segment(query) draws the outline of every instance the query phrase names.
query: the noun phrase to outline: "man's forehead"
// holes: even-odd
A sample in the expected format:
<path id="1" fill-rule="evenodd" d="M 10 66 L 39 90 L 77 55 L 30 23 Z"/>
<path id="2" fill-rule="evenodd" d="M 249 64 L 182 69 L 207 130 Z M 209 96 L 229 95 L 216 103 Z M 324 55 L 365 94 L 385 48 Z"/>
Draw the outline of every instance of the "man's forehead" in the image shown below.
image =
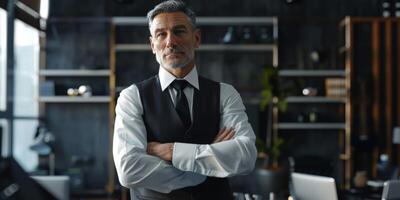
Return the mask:
<path id="1" fill-rule="evenodd" d="M 172 13 L 161 13 L 155 16 L 152 22 L 151 27 L 153 30 L 157 29 L 161 29 L 179 27 L 187 27 L 191 25 L 191 23 L 188 17 L 184 13 L 180 12 L 174 12 Z"/>

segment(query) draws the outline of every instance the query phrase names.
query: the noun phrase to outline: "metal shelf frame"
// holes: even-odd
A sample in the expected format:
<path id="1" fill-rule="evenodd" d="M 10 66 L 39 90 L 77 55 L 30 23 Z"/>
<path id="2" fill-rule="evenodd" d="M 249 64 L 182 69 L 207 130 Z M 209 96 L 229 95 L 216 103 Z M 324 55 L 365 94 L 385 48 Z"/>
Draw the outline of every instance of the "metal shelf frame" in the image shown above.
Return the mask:
<path id="1" fill-rule="evenodd" d="M 43 103 L 108 103 L 111 101 L 111 97 L 109 96 L 93 96 L 89 97 L 73 96 L 40 96 L 38 100 Z"/>
<path id="2" fill-rule="evenodd" d="M 71 69 L 43 69 L 38 72 L 39 76 L 52 77 L 74 77 L 72 76 L 81 77 L 109 77 L 110 75 L 110 70 L 107 69 L 103 70 L 89 70 Z"/>

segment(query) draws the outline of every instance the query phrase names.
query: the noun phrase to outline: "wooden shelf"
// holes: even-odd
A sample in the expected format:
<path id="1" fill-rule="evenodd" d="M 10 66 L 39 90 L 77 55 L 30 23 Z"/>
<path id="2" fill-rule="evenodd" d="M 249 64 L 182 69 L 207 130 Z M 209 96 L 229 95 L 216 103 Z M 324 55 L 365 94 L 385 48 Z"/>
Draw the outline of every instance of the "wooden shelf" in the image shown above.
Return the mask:
<path id="1" fill-rule="evenodd" d="M 287 103 L 346 103 L 346 98 L 335 98 L 325 97 L 321 96 L 317 97 L 296 96 L 293 96 L 286 98 Z"/>
<path id="2" fill-rule="evenodd" d="M 342 160 L 350 160 L 350 156 L 345 154 L 340 154 L 339 158 Z"/>
<path id="3" fill-rule="evenodd" d="M 199 51 L 271 51 L 275 48 L 277 48 L 277 46 L 273 44 L 204 44 L 200 46 Z"/>
<path id="4" fill-rule="evenodd" d="M 150 44 L 116 44 L 115 47 L 115 51 L 117 52 L 121 52 L 138 51 L 149 51 L 150 53 L 151 49 Z"/>
<path id="5" fill-rule="evenodd" d="M 273 44 L 202 44 L 198 50 L 199 51 L 273 51 L 276 47 L 277 49 L 277 45 Z M 143 51 L 151 51 L 150 45 L 148 44 L 117 44 L 115 50 L 118 52 Z"/>
<path id="6" fill-rule="evenodd" d="M 279 76 L 284 77 L 345 77 L 346 75 L 346 74 L 345 70 L 279 70 Z"/>
<path id="7" fill-rule="evenodd" d="M 278 123 L 277 126 L 278 129 L 297 130 L 297 129 L 310 130 L 315 129 L 324 130 L 335 129 L 344 130 L 345 128 L 345 123 Z"/>
<path id="8" fill-rule="evenodd" d="M 40 70 L 39 73 L 40 76 L 53 77 L 69 77 L 73 76 L 80 77 L 106 77 L 110 76 L 110 70 L 83 70 L 75 69 L 77 70 L 71 69 L 72 70 L 64 69 L 59 70 L 55 69 L 47 69 L 45 70 Z"/>
<path id="9" fill-rule="evenodd" d="M 85 97 L 77 96 L 79 97 L 63 96 L 41 96 L 40 98 L 39 96 L 39 101 L 45 103 L 108 103 L 111 101 L 110 96 L 97 96 Z"/>
<path id="10" fill-rule="evenodd" d="M 200 25 L 266 25 L 271 24 L 277 25 L 278 21 L 277 17 L 199 17 L 197 20 L 197 24 Z"/>
<path id="11" fill-rule="evenodd" d="M 278 21 L 277 17 L 197 17 L 196 22 L 199 25 L 266 25 L 271 24 L 277 25 Z M 147 19 L 144 17 L 112 17 L 111 21 L 112 21 L 113 24 L 120 26 L 136 25 L 140 25 L 147 26 L 148 24 Z"/>

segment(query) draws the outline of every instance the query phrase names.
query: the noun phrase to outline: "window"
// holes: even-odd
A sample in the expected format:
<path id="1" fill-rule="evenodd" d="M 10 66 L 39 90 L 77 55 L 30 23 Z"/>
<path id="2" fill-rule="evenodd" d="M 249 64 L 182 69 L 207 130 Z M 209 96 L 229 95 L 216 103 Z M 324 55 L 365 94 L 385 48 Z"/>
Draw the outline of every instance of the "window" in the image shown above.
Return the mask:
<path id="1" fill-rule="evenodd" d="M 39 31 L 19 20 L 15 20 L 15 31 L 14 35 L 15 39 L 14 46 L 15 58 L 14 73 L 14 83 L 13 114 L 14 118 L 13 123 L 13 156 L 21 165 L 26 171 L 30 171 L 34 170 L 38 163 L 37 153 L 31 150 L 30 147 L 34 141 L 34 135 L 38 124 L 39 106 L 36 100 L 38 93 L 38 80 L 37 73 L 39 69 L 39 53 L 40 49 L 39 42 Z"/>
<path id="2" fill-rule="evenodd" d="M 7 69 L 6 58 L 6 43 L 7 23 L 7 16 L 6 11 L 0 8 L 0 111 L 5 111 L 6 109 L 6 94 L 7 72 L 6 67 Z"/>

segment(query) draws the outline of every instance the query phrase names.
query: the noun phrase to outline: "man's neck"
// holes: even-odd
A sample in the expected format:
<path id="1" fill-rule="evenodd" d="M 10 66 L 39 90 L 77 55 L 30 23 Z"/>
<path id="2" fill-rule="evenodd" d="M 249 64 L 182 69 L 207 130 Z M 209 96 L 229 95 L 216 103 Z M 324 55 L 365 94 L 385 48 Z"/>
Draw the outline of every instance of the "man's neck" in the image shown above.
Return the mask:
<path id="1" fill-rule="evenodd" d="M 183 78 L 188 74 L 191 72 L 194 67 L 194 63 L 193 65 L 189 65 L 181 68 L 173 68 L 175 69 L 168 68 L 170 69 L 164 68 L 166 70 L 173 75 L 178 78 Z"/>

